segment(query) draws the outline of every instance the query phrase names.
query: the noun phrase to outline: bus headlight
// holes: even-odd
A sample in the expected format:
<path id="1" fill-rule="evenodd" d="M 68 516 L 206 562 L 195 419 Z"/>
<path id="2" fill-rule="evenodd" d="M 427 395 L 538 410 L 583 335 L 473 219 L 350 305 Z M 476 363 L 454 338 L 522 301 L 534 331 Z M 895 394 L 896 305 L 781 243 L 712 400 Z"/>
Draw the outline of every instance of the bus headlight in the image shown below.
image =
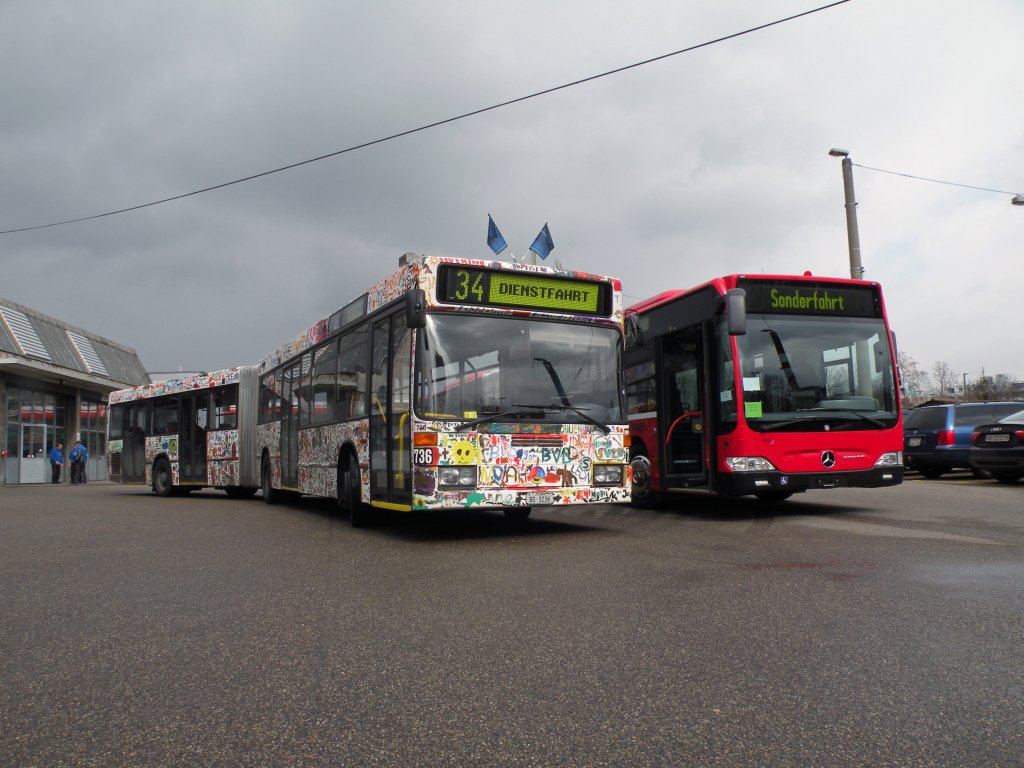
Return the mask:
<path id="1" fill-rule="evenodd" d="M 883 453 L 880 458 L 876 461 L 875 466 L 902 466 L 903 462 L 903 458 L 902 451 Z"/>
<path id="2" fill-rule="evenodd" d="M 726 457 L 725 461 L 729 468 L 734 472 L 756 472 L 773 471 L 776 469 L 772 463 L 763 457 Z"/>
<path id="3" fill-rule="evenodd" d="M 474 487 L 477 483 L 477 469 L 475 465 L 470 465 L 466 466 L 446 466 L 438 467 L 438 482 L 439 486 L 455 487 Z"/>
<path id="4" fill-rule="evenodd" d="M 618 464 L 612 465 L 598 464 L 594 466 L 594 485 L 603 486 L 618 486 L 622 484 L 623 476 L 623 466 Z"/>

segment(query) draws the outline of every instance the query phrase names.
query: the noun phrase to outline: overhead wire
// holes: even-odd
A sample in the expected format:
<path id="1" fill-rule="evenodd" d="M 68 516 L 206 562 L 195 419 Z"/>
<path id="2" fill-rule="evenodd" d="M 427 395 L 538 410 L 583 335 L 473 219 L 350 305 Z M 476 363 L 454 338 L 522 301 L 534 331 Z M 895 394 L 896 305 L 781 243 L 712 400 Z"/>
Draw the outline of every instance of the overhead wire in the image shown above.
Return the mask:
<path id="1" fill-rule="evenodd" d="M 179 200 L 251 181 L 418 133 L 594 81 L 650 64 L 744 36 L 824 11 L 849 2 L 851 0 L 838 0 L 819 7 L 711 40 L 573 81 L 423 125 L 315 157 L 196 190 L 148 202 L 102 213 L 37 225 L 0 230 L 0 235 L 31 231 L 62 226 L 131 212 Z"/>
<path id="2" fill-rule="evenodd" d="M 918 176 L 911 174 L 867 166 L 855 162 L 851 165 L 867 170 L 928 182 L 982 191 L 1000 193 L 998 194 L 1014 195 L 1018 193 L 978 186 L 975 186 L 954 182 Z"/>

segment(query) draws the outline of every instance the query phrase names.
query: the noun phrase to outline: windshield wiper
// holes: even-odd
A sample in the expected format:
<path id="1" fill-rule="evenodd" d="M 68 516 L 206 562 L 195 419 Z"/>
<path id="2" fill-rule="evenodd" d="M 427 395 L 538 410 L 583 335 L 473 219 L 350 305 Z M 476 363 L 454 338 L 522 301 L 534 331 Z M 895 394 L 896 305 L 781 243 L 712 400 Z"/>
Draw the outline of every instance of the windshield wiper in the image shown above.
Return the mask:
<path id="1" fill-rule="evenodd" d="M 536 405 L 514 404 L 512 405 L 524 408 L 530 408 L 564 410 L 568 410 L 575 413 L 592 425 L 597 427 L 602 430 L 605 434 L 609 434 L 611 430 L 607 425 L 597 420 L 579 408 L 568 404 L 551 403 L 546 405 Z"/>
<path id="2" fill-rule="evenodd" d="M 545 358 L 539 357 L 534 357 L 533 360 L 540 362 L 545 368 L 555 387 L 556 391 L 561 401 L 563 406 L 570 406 L 570 401 L 558 374 L 551 362 Z"/>
<path id="3" fill-rule="evenodd" d="M 476 426 L 506 418 L 517 416 L 521 417 L 535 411 L 544 409 L 544 406 L 534 406 L 513 404 L 513 408 L 503 411 L 487 415 L 461 424 L 455 428 L 456 432 L 464 431 Z"/>

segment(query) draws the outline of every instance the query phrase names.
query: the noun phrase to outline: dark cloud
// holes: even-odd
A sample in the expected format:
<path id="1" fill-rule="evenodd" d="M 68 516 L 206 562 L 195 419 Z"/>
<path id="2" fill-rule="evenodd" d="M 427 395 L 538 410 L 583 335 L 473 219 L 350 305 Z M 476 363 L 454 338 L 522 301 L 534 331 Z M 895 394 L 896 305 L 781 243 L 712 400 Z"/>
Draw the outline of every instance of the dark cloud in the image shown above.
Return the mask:
<path id="1" fill-rule="evenodd" d="M 0 236 L 0 294 L 135 347 L 152 370 L 217 368 L 256 360 L 385 275 L 405 251 L 485 258 L 486 215 L 492 213 L 516 254 L 523 252 L 546 221 L 556 241 L 553 258 L 570 267 L 620 276 L 632 299 L 727 272 L 782 271 L 848 274 L 840 168 L 826 149 L 846 143 L 857 162 L 970 182 L 1023 186 L 1024 164 L 1014 115 L 1021 83 L 1012 66 L 1024 28 L 1024 9 L 1010 0 L 936 14 L 927 0 L 899 4 L 852 3 L 757 33 L 477 116 L 246 183 L 131 213 L 68 226 Z M 0 7 L 0 99 L 0 230 L 84 216 L 181 194 L 333 152 L 733 33 L 814 7 L 794 0 L 716 4 L 698 2 L 444 3 L 113 2 L 79 4 L 10 0 Z M 867 276 L 883 282 L 904 348 L 925 364 L 944 358 L 955 368 L 986 367 L 1024 374 L 997 337 L 986 349 L 968 316 L 941 331 L 923 295 L 950 290 L 967 251 L 982 251 L 992 274 L 1015 263 L 1021 214 L 995 195 L 966 196 L 857 169 L 861 230 Z M 1013 306 L 997 285 L 990 307 Z"/>

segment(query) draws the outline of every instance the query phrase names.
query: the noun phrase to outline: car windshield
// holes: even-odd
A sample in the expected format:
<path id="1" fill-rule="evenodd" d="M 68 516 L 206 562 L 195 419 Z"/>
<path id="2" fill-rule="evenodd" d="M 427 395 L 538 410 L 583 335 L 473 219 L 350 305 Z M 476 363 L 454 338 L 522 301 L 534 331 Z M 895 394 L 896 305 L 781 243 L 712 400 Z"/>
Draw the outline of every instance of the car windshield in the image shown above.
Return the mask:
<path id="1" fill-rule="evenodd" d="M 416 410 L 420 418 L 462 421 L 467 427 L 502 421 L 528 420 L 599 425 L 625 422 L 620 373 L 621 335 L 615 327 L 534 320 L 520 317 L 447 313 L 428 315 L 425 328 L 417 335 Z"/>
<path id="2" fill-rule="evenodd" d="M 898 407 L 891 353 L 885 326 L 880 319 L 863 319 L 764 315 L 749 315 L 746 334 L 736 337 L 742 389 L 741 408 L 746 421 L 751 428 L 762 431 L 782 431 L 832 429 L 880 429 L 894 426 L 898 418 Z M 722 379 L 728 381 L 728 371 Z"/>
<path id="3" fill-rule="evenodd" d="M 904 427 L 907 429 L 933 429 L 940 430 L 945 428 L 947 417 L 947 409 L 944 407 L 926 407 L 924 408 L 919 408 L 904 414 Z"/>
<path id="4" fill-rule="evenodd" d="M 1005 417 L 1000 419 L 1000 423 L 1013 424 L 1020 423 L 1024 423 L 1024 410 L 1020 410 Z"/>

